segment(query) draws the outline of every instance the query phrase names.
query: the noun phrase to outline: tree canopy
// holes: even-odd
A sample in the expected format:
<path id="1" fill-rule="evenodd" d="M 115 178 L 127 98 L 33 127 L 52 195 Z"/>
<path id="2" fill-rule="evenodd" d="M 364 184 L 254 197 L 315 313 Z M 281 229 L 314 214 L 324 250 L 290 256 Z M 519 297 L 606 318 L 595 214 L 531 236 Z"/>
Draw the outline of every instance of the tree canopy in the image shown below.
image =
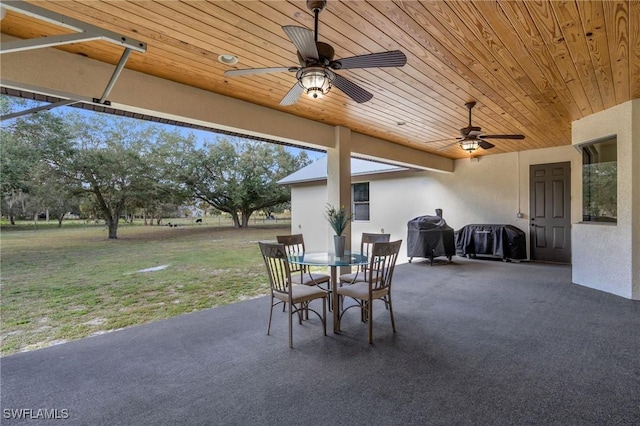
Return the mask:
<path id="1" fill-rule="evenodd" d="M 290 189 L 277 184 L 278 180 L 307 164 L 309 158 L 303 153 L 295 158 L 281 146 L 255 142 L 239 141 L 233 142 L 223 138 L 215 144 L 211 144 L 201 149 L 192 151 L 185 156 L 185 162 L 179 170 L 178 181 L 184 182 L 196 197 L 221 211 L 229 213 L 237 227 L 247 227 L 250 217 L 255 211 L 264 210 L 290 201 Z"/>
<path id="2" fill-rule="evenodd" d="M 161 217 L 167 205 L 177 206 L 195 200 L 200 200 L 231 216 L 236 227 L 247 227 L 251 215 L 257 211 L 275 209 L 290 201 L 290 189 L 277 184 L 278 180 L 310 162 L 305 152 L 295 155 L 279 145 L 222 137 L 200 144 L 194 135 L 137 120 L 100 114 L 85 115 L 70 111 L 54 110 L 23 116 L 2 124 L 0 146 L 1 151 L 0 176 L 3 214 L 12 219 L 18 214 L 36 214 L 44 209 L 54 212 L 61 222 L 65 212 L 87 203 L 104 219 L 109 231 L 109 238 L 116 238 L 119 221 L 127 211 L 139 209 L 152 216 Z M 6 111 L 17 103 L 3 97 L 1 107 Z"/>

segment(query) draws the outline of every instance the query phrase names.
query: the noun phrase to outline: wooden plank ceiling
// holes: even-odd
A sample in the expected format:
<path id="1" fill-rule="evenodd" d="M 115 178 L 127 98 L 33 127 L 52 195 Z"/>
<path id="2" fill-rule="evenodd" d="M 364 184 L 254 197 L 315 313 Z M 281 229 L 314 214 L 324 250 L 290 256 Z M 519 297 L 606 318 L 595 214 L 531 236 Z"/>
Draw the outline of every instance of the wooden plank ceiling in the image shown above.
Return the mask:
<path id="1" fill-rule="evenodd" d="M 320 15 L 319 40 L 333 45 L 337 58 L 398 49 L 409 58 L 406 67 L 345 70 L 337 72 L 374 94 L 373 100 L 359 105 L 335 88 L 323 98 L 314 100 L 303 96 L 294 106 L 280 107 L 279 101 L 295 83 L 294 73 L 279 73 L 225 78 L 224 70 L 260 67 L 298 66 L 295 48 L 282 30 L 283 24 L 314 28 L 313 16 L 303 1 L 64 1 L 31 1 L 39 6 L 148 43 L 147 53 L 133 53 L 127 63 L 127 68 L 333 125 L 345 126 L 355 131 L 450 158 L 463 158 L 469 155 L 454 143 L 461 127 L 467 126 L 468 117 L 465 102 L 476 100 L 472 124 L 491 134 L 523 133 L 526 140 L 490 140 L 496 148 L 477 151 L 478 156 L 570 144 L 570 122 L 640 96 L 640 1 L 544 1 L 331 1 Z M 1 23 L 1 32 L 21 38 L 29 38 L 62 34 L 70 31 L 9 11 Z M 116 65 L 123 49 L 104 42 L 88 42 L 60 48 Z M 220 54 L 236 55 L 240 62 L 232 68 L 217 61 Z"/>

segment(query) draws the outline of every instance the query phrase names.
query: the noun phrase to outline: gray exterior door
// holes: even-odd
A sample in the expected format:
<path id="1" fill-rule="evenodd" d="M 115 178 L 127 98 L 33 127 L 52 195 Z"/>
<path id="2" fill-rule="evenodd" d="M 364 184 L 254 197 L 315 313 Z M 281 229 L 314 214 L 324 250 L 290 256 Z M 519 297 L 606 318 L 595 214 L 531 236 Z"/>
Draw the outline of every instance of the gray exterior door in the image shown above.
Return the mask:
<path id="1" fill-rule="evenodd" d="M 534 165 L 530 165 L 530 259 L 536 261 L 566 263 L 571 263 L 571 233 L 570 190 L 571 186 L 570 177 L 570 162 Z"/>

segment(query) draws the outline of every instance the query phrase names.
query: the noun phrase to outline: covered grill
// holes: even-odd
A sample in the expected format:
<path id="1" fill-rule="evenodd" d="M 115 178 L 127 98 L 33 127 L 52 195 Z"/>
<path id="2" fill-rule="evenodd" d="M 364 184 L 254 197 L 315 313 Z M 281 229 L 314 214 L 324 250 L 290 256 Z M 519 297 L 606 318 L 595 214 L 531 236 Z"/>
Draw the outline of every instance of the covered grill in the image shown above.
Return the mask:
<path id="1" fill-rule="evenodd" d="M 465 256 L 470 257 L 478 255 L 486 255 L 500 257 L 505 261 L 511 259 L 526 259 L 526 237 L 524 232 L 515 226 L 500 224 L 473 224 L 465 226 L 461 229 L 455 232 L 455 237 L 456 253 L 460 256 Z"/>
<path id="2" fill-rule="evenodd" d="M 442 256 L 446 256 L 450 261 L 455 252 L 454 230 L 446 224 L 446 221 L 440 216 L 421 216 L 413 219 L 408 222 L 407 248 L 410 263 L 414 257 L 429 258 L 432 264 L 435 257 Z"/>

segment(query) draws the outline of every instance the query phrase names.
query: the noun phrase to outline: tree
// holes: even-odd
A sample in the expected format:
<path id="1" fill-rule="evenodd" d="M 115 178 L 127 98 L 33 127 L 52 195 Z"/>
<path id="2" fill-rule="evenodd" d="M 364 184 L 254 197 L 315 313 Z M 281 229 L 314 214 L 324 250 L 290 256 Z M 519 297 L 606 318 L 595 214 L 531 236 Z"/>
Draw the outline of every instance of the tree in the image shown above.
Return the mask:
<path id="1" fill-rule="evenodd" d="M 157 134 L 157 129 L 134 120 L 115 120 L 103 116 L 88 123 L 84 120 L 76 121 L 75 132 L 75 155 L 68 158 L 58 158 L 57 169 L 61 171 L 72 185 L 77 185 L 84 191 L 91 194 L 95 204 L 105 220 L 109 231 L 109 239 L 117 238 L 118 223 L 126 208 L 161 196 L 161 185 L 158 171 L 151 160 L 153 149 L 153 141 Z"/>
<path id="2" fill-rule="evenodd" d="M 48 168 L 47 155 L 49 148 L 56 149 L 67 144 L 70 139 L 70 134 L 63 120 L 50 113 L 44 112 L 37 114 L 32 114 L 12 120 L 8 123 L 3 123 L 1 136 L 0 153 L 0 176 L 3 211 L 9 218 L 11 223 L 15 225 L 15 218 L 18 213 L 33 215 L 43 208 L 43 200 L 38 196 L 47 192 L 42 186 L 52 183 L 47 177 L 42 178 L 41 173 Z M 21 107 L 25 107 L 25 102 L 6 97 L 2 97 L 1 101 L 3 113 Z M 49 191 L 48 196 L 55 195 Z"/>
<path id="3" fill-rule="evenodd" d="M 143 199 L 138 200 L 139 205 L 145 213 L 151 215 L 151 224 L 155 218 L 158 224 L 163 215 L 174 214 L 186 200 L 193 198 L 191 192 L 184 183 L 175 178 L 180 175 L 175 171 L 183 167 L 184 153 L 193 151 L 196 143 L 195 135 L 191 133 L 186 136 L 176 131 L 160 130 L 157 134 L 153 147 L 147 159 L 155 170 L 157 177 Z"/>
<path id="4" fill-rule="evenodd" d="M 88 118 L 77 113 L 44 111 L 18 118 L 2 132 L 2 207 L 10 212 L 44 209 L 56 212 L 60 224 L 66 212 L 73 208 L 102 216 L 109 230 L 109 238 L 116 238 L 119 221 L 125 213 L 140 211 L 154 219 L 168 209 L 174 209 L 186 200 L 194 198 L 206 202 L 216 209 L 230 214 L 236 227 L 246 227 L 252 213 L 257 210 L 274 211 L 290 201 L 289 188 L 278 185 L 276 181 L 309 163 L 306 153 L 294 156 L 281 146 L 263 143 L 232 141 L 221 139 L 198 150 L 194 134 L 186 137 L 177 131 L 170 132 L 137 120 L 96 114 Z M 6 101 L 0 96 L 0 107 L 5 109 Z"/>
<path id="5" fill-rule="evenodd" d="M 230 141 L 221 137 L 215 144 L 210 144 L 199 150 L 194 149 L 185 154 L 182 166 L 179 170 L 178 180 L 185 183 L 188 188 L 192 190 L 195 197 L 206 202 L 215 208 L 231 215 L 235 227 L 246 227 L 253 212 L 291 201 L 289 188 L 277 184 L 278 180 L 308 164 L 309 160 L 305 153 L 294 156 L 278 145 L 254 142 Z"/>
<path id="6" fill-rule="evenodd" d="M 117 238 L 118 224 L 127 207 L 134 207 L 138 204 L 161 196 L 162 180 L 153 161 L 153 143 L 159 129 L 136 120 L 125 120 L 103 115 L 95 115 L 91 120 L 74 113 L 66 113 L 63 118 L 69 129 L 70 137 L 65 140 L 48 141 L 40 144 L 46 158 L 47 169 L 41 174 L 64 183 L 72 194 L 90 196 L 95 209 L 104 219 L 108 229 L 108 238 L 113 239 Z"/>
<path id="7" fill-rule="evenodd" d="M 60 179 L 56 179 L 50 174 L 46 174 L 46 178 L 41 178 L 36 174 L 34 177 L 34 181 L 39 183 L 32 187 L 30 194 L 33 197 L 37 207 L 36 213 L 47 211 L 47 219 L 51 216 L 56 218 L 58 223 L 58 227 L 61 227 L 65 216 L 70 212 L 74 212 L 79 213 L 82 199 L 82 195 L 77 195 L 77 191 L 70 190 Z"/>

